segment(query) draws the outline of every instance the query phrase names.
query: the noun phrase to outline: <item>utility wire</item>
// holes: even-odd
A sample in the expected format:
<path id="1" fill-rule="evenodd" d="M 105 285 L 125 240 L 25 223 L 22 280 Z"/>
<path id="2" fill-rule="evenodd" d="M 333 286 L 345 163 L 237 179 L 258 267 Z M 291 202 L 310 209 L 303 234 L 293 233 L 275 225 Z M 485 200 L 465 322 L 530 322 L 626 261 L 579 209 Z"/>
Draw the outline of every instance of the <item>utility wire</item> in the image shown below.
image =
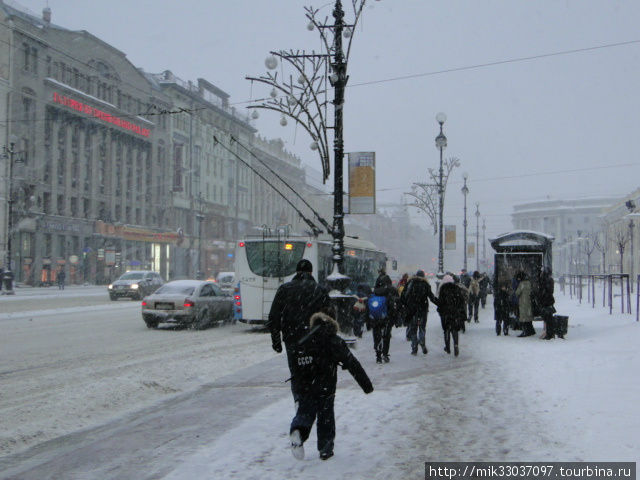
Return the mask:
<path id="1" fill-rule="evenodd" d="M 332 230 L 331 226 L 328 223 L 306 200 L 292 187 L 265 162 L 257 156 L 250 150 L 233 136 L 230 138 L 237 143 L 241 147 L 254 158 L 257 160 L 275 176 L 301 200 L 313 213 L 320 223 L 324 226 L 329 234 Z"/>
<path id="2" fill-rule="evenodd" d="M 218 140 L 217 136 L 214 135 L 214 145 L 217 144 L 232 155 L 250 169 L 255 174 L 267 184 L 290 205 L 312 230 L 313 234 L 317 237 L 322 231 L 309 219 L 281 192 L 268 180 L 259 172 L 246 161 L 233 151 Z"/>
<path id="3" fill-rule="evenodd" d="M 350 85 L 350 87 L 362 86 L 392 82 L 411 79 L 469 70 L 484 68 L 488 67 L 522 62 L 557 56 L 569 55 L 579 53 L 636 44 L 640 43 L 640 39 L 627 41 L 568 50 L 515 58 L 460 67 L 456 67 L 424 73 L 413 74 L 385 79 L 362 82 Z"/>

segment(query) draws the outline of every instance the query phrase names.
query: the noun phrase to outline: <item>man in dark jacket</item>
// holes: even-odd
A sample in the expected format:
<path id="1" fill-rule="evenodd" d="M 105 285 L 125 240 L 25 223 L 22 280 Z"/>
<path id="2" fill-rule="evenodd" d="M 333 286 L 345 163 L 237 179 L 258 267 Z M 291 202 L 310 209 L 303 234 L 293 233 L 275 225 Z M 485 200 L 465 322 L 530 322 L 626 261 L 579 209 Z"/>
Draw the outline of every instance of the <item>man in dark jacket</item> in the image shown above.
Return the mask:
<path id="1" fill-rule="evenodd" d="M 349 349 L 345 342 L 337 335 L 338 323 L 328 315 L 320 311 L 312 315 L 310 322 L 310 332 L 298 342 L 293 374 L 300 392 L 300 402 L 290 427 L 290 437 L 292 453 L 295 458 L 301 460 L 305 457 L 303 444 L 308 438 L 313 424 L 317 417 L 317 446 L 321 459 L 325 460 L 333 456 L 335 432 L 334 402 L 337 379 L 337 366 L 340 365 L 351 374 L 366 394 L 374 391 L 371 382 L 361 365 Z"/>
<path id="2" fill-rule="evenodd" d="M 289 368 L 292 375 L 291 382 L 291 388 L 294 400 L 297 404 L 299 395 L 296 381 L 293 376 L 295 357 L 295 351 L 297 344 L 309 331 L 309 320 L 313 314 L 330 306 L 330 299 L 326 289 L 317 284 L 312 275 L 312 263 L 305 259 L 298 261 L 295 276 L 288 282 L 279 287 L 274 298 L 270 311 L 267 325 L 271 333 L 272 347 L 277 353 L 282 352 L 282 342 L 284 340 Z"/>
<path id="3" fill-rule="evenodd" d="M 403 292 L 401 299 L 409 322 L 409 336 L 411 340 L 411 354 L 416 356 L 418 347 L 420 345 L 424 354 L 428 353 L 425 341 L 425 336 L 429 305 L 429 300 L 436 305 L 438 305 L 438 301 L 433 293 L 430 285 L 423 270 L 418 270 L 415 276 L 411 278 Z"/>
<path id="4" fill-rule="evenodd" d="M 554 295 L 554 282 L 549 267 L 544 267 L 540 276 L 538 302 L 541 310 L 541 314 L 545 323 L 545 335 L 542 339 L 549 340 L 555 337 L 555 324 L 553 315 L 556 311 L 554 306 L 555 302 Z"/>

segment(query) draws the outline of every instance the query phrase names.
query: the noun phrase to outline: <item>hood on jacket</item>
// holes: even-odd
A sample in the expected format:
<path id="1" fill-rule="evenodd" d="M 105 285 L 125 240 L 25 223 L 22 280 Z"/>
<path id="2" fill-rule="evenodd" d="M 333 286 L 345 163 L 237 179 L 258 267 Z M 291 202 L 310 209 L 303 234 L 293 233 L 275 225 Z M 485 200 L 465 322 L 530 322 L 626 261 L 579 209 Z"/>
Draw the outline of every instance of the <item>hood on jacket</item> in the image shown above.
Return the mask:
<path id="1" fill-rule="evenodd" d="M 425 277 L 417 276 L 413 276 L 411 277 L 410 277 L 409 281 L 422 281 L 428 283 L 429 283 L 427 278 Z"/>
<path id="2" fill-rule="evenodd" d="M 311 316 L 310 321 L 310 326 L 312 329 L 317 326 L 319 327 L 319 331 L 324 334 L 328 335 L 332 335 L 337 334 L 339 329 L 339 325 L 337 321 L 330 316 L 326 314 L 321 312 L 317 312 Z"/>

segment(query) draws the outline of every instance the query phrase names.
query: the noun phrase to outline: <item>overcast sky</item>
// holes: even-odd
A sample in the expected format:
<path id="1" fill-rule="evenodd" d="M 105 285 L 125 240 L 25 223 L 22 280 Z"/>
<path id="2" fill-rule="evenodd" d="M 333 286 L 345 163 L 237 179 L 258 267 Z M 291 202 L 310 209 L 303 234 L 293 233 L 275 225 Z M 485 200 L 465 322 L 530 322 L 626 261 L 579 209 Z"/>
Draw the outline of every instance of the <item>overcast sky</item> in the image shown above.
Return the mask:
<path id="1" fill-rule="evenodd" d="M 475 234 L 474 202 L 479 202 L 488 237 L 510 229 L 512 205 L 536 199 L 623 195 L 637 188 L 640 175 L 640 32 L 640 2 L 616 0 L 477 0 L 436 2 L 428 0 L 369 0 L 351 52 L 345 110 L 345 151 L 377 151 L 378 203 L 398 203 L 414 181 L 425 181 L 427 167 L 437 167 L 439 157 L 433 141 L 439 130 L 434 116 L 441 110 L 449 117 L 444 127 L 449 146 L 444 155 L 458 157 L 463 166 L 452 174 L 445 203 L 445 224 L 456 224 L 462 230 L 462 172 L 469 172 L 470 224 Z M 91 0 L 48 0 L 54 23 L 70 29 L 84 29 L 126 53 L 135 65 L 153 73 L 169 69 L 185 80 L 203 77 L 231 94 L 231 102 L 243 109 L 247 100 L 268 95 L 268 90 L 245 80 L 245 76 L 265 73 L 264 60 L 269 50 L 319 48 L 318 33 L 307 31 L 303 5 L 323 6 L 327 1 L 268 0 Z M 302 129 L 282 128 L 276 113 L 264 112 L 255 124 L 263 135 L 283 138 L 288 149 L 319 170 L 317 155 L 308 148 L 310 140 Z M 40 14 L 46 0 L 20 0 L 21 4 Z M 549 56 L 544 55 L 576 50 L 585 51 Z M 322 10 L 330 16 L 332 2 Z"/>

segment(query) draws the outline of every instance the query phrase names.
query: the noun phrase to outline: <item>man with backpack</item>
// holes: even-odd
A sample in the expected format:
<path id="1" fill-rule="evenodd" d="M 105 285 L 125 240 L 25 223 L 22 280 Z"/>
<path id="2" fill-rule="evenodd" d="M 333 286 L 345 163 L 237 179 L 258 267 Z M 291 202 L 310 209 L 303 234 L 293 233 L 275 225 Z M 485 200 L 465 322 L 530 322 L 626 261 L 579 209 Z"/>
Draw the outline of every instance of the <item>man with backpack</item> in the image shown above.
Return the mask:
<path id="1" fill-rule="evenodd" d="M 385 269 L 381 268 L 374 287 L 373 295 L 369 297 L 368 303 L 369 319 L 368 328 L 373 330 L 374 349 L 376 353 L 376 363 L 390 362 L 389 349 L 394 316 L 393 307 L 397 293 L 390 278 L 386 273 Z"/>
<path id="2" fill-rule="evenodd" d="M 304 443 L 308 438 L 313 424 L 316 419 L 317 447 L 321 459 L 326 460 L 333 456 L 335 428 L 334 403 L 337 379 L 337 366 L 340 365 L 351 374 L 366 394 L 373 392 L 373 386 L 362 366 L 351 352 L 345 342 L 337 335 L 338 325 L 336 321 L 324 312 L 312 314 L 309 333 L 299 341 L 292 374 L 298 384 L 300 395 L 300 401 L 290 427 L 291 452 L 296 459 L 300 460 L 304 459 Z"/>
<path id="3" fill-rule="evenodd" d="M 403 292 L 401 299 L 404 306 L 409 324 L 409 335 L 411 339 L 411 355 L 417 355 L 418 344 L 421 346 L 423 354 L 427 355 L 428 351 L 425 341 L 426 326 L 429 307 L 429 300 L 437 306 L 439 302 L 433 293 L 423 270 L 418 270 L 415 276 L 411 278 Z"/>

